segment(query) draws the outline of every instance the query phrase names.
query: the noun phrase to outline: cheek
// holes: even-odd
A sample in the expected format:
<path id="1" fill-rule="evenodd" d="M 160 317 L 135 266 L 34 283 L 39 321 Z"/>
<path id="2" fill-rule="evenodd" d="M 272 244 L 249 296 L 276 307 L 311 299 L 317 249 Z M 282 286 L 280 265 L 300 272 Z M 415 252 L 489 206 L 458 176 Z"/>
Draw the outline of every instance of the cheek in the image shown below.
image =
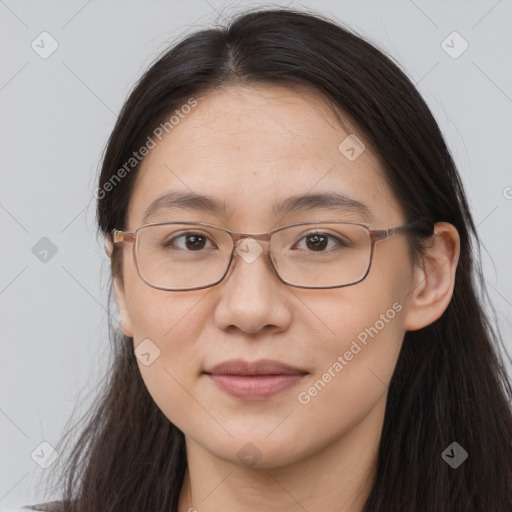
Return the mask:
<path id="1" fill-rule="evenodd" d="M 311 307 L 319 312 L 325 329 L 315 348 L 318 356 L 316 373 L 309 383 L 309 387 L 300 389 L 304 393 L 297 398 L 303 405 L 311 404 L 318 413 L 336 416 L 345 415 L 347 411 L 367 411 L 387 389 L 399 355 L 404 335 L 405 302 L 411 270 L 397 268 L 397 257 L 393 258 L 381 251 L 370 273 L 364 281 L 353 286 L 336 290 L 317 299 L 318 303 Z M 329 407 L 329 403 L 338 403 L 342 409 Z"/>
<path id="2" fill-rule="evenodd" d="M 323 320 L 329 327 L 329 337 L 321 340 L 316 348 L 320 357 L 313 387 L 307 390 L 305 400 L 312 399 L 329 387 L 328 395 L 349 403 L 356 402 L 365 396 L 378 394 L 385 390 L 391 378 L 399 353 L 404 335 L 403 322 L 404 308 L 400 300 L 394 300 L 392 293 L 383 293 L 371 296 L 362 293 L 363 300 L 358 300 L 355 293 L 350 302 L 343 300 L 337 302 L 336 307 L 323 308 Z"/>
<path id="3" fill-rule="evenodd" d="M 197 342 L 207 320 L 205 311 L 201 306 L 201 301 L 206 292 L 202 290 L 180 293 L 157 290 L 146 285 L 139 278 L 140 284 L 135 279 L 130 290 L 128 302 L 134 335 L 133 340 L 135 354 L 141 375 L 150 394 L 157 405 L 169 420 L 180 428 L 183 424 L 184 418 L 191 414 L 200 415 L 201 411 L 194 409 L 199 406 L 192 398 L 195 394 L 196 381 L 200 371 L 202 360 L 197 348 Z"/>
<path id="4" fill-rule="evenodd" d="M 201 329 L 199 318 L 202 309 L 200 303 L 205 294 L 205 290 L 174 292 L 159 290 L 147 285 L 137 276 L 130 281 L 130 286 L 127 290 L 127 299 L 129 313 L 134 333 L 134 340 L 136 345 L 146 338 L 150 338 L 160 346 L 168 351 L 175 342 L 181 338 L 194 339 L 194 333 L 199 333 Z"/>
<path id="5" fill-rule="evenodd" d="M 318 355 L 317 370 L 295 393 L 295 418 L 300 424 L 301 435 L 298 442 L 303 442 L 302 450 L 309 451 L 324 445 L 355 428 L 373 411 L 382 413 L 386 400 L 388 386 L 394 370 L 403 338 L 402 320 L 403 308 L 400 303 L 389 299 L 391 294 L 386 294 L 359 302 L 354 296 L 350 306 L 346 304 L 337 305 L 337 313 L 329 308 L 323 318 L 335 332 L 328 341 L 322 341 L 315 349 Z"/>

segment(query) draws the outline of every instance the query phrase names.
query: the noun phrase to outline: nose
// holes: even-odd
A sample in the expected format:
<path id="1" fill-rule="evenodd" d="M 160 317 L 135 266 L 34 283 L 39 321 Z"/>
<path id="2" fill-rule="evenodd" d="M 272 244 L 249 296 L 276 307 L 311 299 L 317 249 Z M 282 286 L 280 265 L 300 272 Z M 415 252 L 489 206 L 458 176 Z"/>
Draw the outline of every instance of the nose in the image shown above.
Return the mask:
<path id="1" fill-rule="evenodd" d="M 233 324 L 245 332 L 254 333 L 267 326 L 272 326 L 278 329 L 286 328 L 291 316 L 286 302 L 287 286 L 278 277 L 267 252 L 268 243 L 246 238 L 237 242 L 230 269 L 222 282 L 216 285 L 221 287 L 221 296 L 215 312 L 215 320 L 220 328 L 226 328 Z"/>

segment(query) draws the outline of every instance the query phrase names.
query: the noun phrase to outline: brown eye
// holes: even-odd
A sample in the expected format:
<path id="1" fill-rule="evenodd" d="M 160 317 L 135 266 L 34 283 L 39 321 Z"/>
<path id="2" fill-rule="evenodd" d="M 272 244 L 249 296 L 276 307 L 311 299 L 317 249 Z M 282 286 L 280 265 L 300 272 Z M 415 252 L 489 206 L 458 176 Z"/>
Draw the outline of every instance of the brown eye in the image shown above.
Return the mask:
<path id="1" fill-rule="evenodd" d="M 209 242 L 211 243 L 210 239 L 206 236 L 202 234 L 196 233 L 186 233 L 178 236 L 174 236 L 163 242 L 162 243 L 162 247 L 167 248 L 178 249 L 182 249 L 188 251 L 199 251 L 204 248 Z M 205 248 L 215 248 L 216 246 L 214 244 L 210 247 Z M 182 240 L 182 242 L 176 243 L 177 240 Z"/>
<path id="2" fill-rule="evenodd" d="M 349 242 L 336 236 L 324 233 L 310 233 L 302 238 L 301 241 L 306 240 L 305 245 L 305 249 L 311 252 L 327 252 L 341 248 L 345 248 L 350 246 Z M 329 241 L 333 241 L 333 242 L 329 248 Z M 304 247 L 300 247 L 298 248 L 304 249 Z"/>

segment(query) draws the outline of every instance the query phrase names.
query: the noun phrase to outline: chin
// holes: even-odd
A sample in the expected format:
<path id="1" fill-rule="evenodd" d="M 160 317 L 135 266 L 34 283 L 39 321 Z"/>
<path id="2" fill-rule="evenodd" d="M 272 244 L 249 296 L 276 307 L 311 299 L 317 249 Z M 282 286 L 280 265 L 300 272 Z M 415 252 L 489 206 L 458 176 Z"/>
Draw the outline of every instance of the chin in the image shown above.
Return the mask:
<path id="1" fill-rule="evenodd" d="M 283 433 L 279 436 L 275 431 L 269 434 L 275 426 L 263 428 L 261 432 L 256 432 L 253 428 L 247 431 L 240 427 L 236 432 L 230 429 L 231 437 L 224 433 L 218 437 L 209 432 L 202 433 L 195 437 L 195 442 L 201 445 L 203 449 L 209 452 L 215 457 L 229 463 L 255 470 L 262 469 L 269 469 L 281 467 L 291 464 L 314 453 L 318 448 L 312 445 L 304 445 L 305 438 L 300 433 L 300 428 L 295 435 Z"/>

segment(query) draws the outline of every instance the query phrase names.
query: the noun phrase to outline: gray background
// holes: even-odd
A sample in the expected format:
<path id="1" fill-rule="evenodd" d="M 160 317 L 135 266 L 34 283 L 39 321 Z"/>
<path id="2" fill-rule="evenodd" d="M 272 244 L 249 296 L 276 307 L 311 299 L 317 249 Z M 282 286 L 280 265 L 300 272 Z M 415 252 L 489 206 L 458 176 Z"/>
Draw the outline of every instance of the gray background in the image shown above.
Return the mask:
<path id="1" fill-rule="evenodd" d="M 91 403 L 92 392 L 109 359 L 107 335 L 107 262 L 101 241 L 95 235 L 93 192 L 102 151 L 124 100 L 139 76 L 167 44 L 186 33 L 238 11 L 245 6 L 270 5 L 257 2 L 223 2 L 214 0 L 162 1 L 0 1 L 1 74 L 0 78 L 1 150 L 0 222 L 2 241 L 0 276 L 1 347 L 0 364 L 0 509 L 42 500 L 44 490 L 35 488 L 43 470 L 31 457 L 32 452 L 47 454 L 43 441 L 55 446 L 75 405 Z M 509 56 L 512 45 L 512 0 L 490 1 L 323 1 L 301 4 L 331 16 L 356 29 L 396 59 L 424 96 L 446 137 L 465 184 L 476 223 L 483 242 L 483 267 L 504 339 L 511 350 L 512 267 L 511 262 L 512 204 L 512 69 Z M 45 30 L 58 42 L 58 49 L 45 60 L 30 46 Z M 441 43 L 455 30 L 469 43 L 468 49 L 455 59 L 446 52 Z M 58 252 L 49 252 L 43 262 L 39 244 L 42 237 L 50 239 Z M 461 51 L 463 40 L 448 38 L 452 53 Z M 289 1 L 271 5 L 288 5 Z"/>

